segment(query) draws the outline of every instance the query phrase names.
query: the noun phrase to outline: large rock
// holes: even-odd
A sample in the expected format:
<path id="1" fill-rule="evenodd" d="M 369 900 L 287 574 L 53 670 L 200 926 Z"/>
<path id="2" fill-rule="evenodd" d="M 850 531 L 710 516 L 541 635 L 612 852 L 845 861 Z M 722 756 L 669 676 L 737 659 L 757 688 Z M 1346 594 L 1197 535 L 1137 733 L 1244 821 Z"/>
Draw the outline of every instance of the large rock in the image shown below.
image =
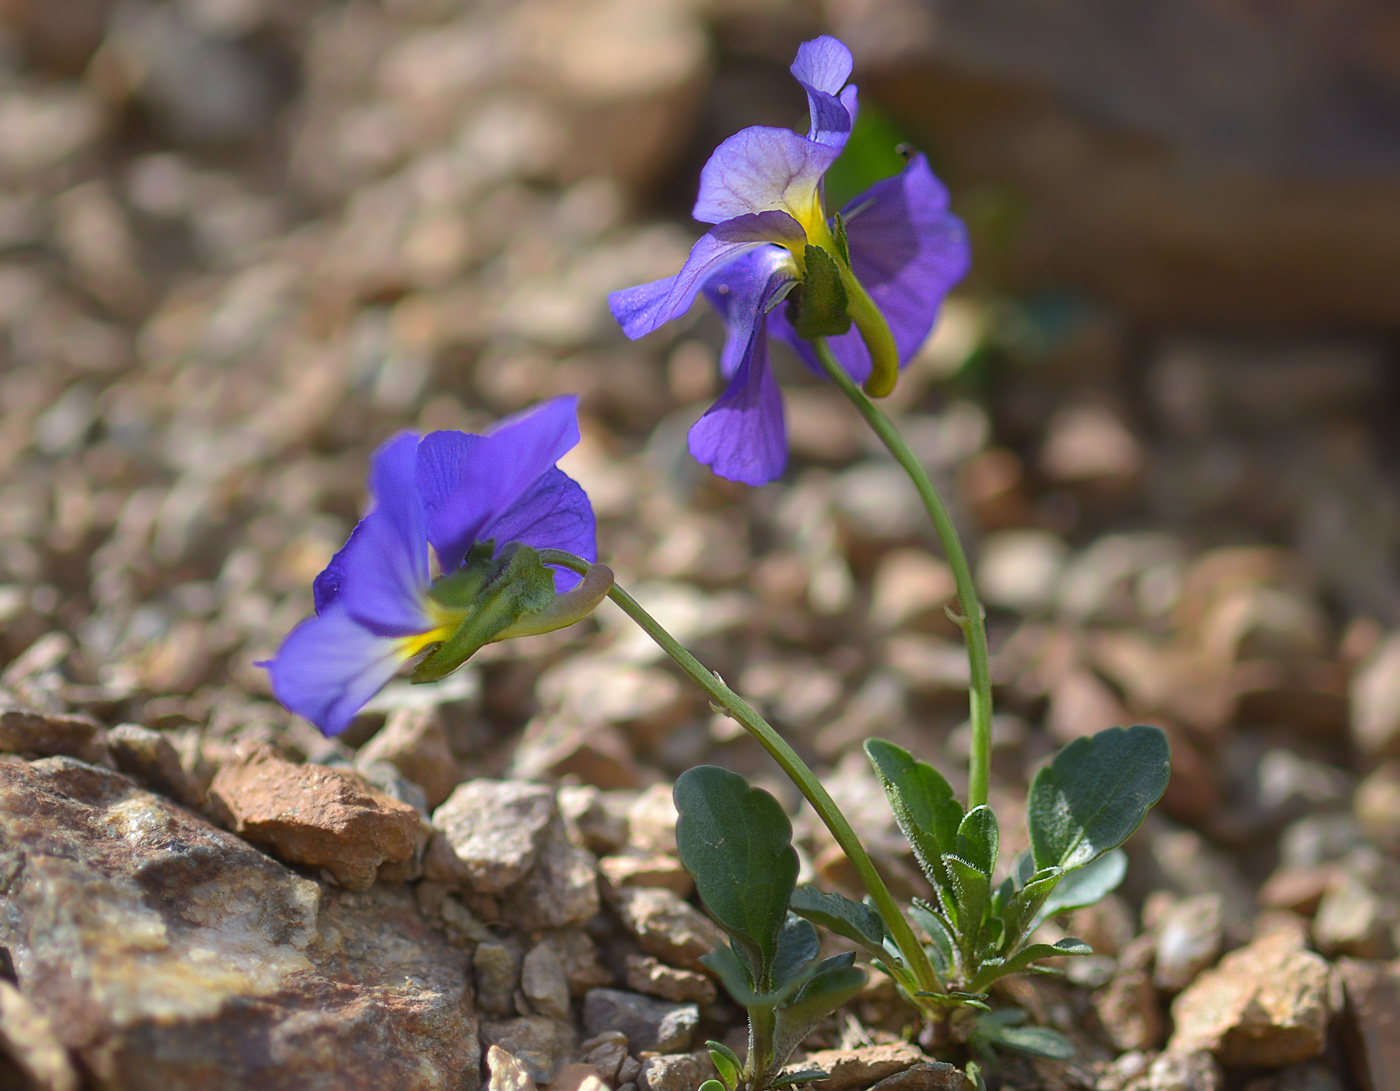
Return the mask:
<path id="1" fill-rule="evenodd" d="M 189 1091 L 257 1086 L 265 1091 L 475 1088 L 478 1080 L 477 1031 L 462 953 L 449 947 L 425 924 L 409 892 L 383 885 L 364 893 L 347 892 L 297 875 L 244 842 L 116 773 L 65 758 L 0 765 L 0 944 L 9 950 L 20 990 L 80 1059 L 100 1091 Z"/>
<path id="2" fill-rule="evenodd" d="M 1323 958 L 1302 948 L 1298 936 L 1291 929 L 1271 933 L 1224 957 L 1216 968 L 1201 974 L 1171 1005 L 1176 1027 L 1168 1048 L 1171 1053 L 1186 1054 L 1202 1049 L 1215 1055 L 1225 1067 L 1262 1066 L 1276 1067 L 1317 1057 L 1325 1048 L 1328 1023 L 1337 1004 L 1331 969 Z"/>
<path id="3" fill-rule="evenodd" d="M 553 788 L 528 782 L 479 779 L 458 786 L 433 815 L 432 823 L 438 834 L 431 843 L 424 868 L 428 878 L 464 883 L 480 894 L 501 893 L 524 877 L 534 865 L 557 812 Z"/>

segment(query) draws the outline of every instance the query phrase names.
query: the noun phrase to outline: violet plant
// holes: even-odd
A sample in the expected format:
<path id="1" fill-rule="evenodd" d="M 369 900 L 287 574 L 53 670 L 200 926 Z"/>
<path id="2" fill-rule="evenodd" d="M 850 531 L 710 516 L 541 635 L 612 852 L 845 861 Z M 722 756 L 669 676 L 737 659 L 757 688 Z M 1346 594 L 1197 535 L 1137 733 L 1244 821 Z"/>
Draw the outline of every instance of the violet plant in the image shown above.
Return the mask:
<path id="1" fill-rule="evenodd" d="M 822 180 L 848 141 L 858 108 L 850 52 L 825 36 L 803 45 L 791 70 L 807 92 L 812 121 L 807 135 L 766 126 L 747 129 L 723 142 L 702 171 L 695 217 L 710 224 L 675 277 L 613 293 L 610 307 L 629 337 L 640 337 L 685 312 L 702 292 L 724 316 L 729 332 L 720 363 L 728 388 L 689 433 L 693 456 L 725 478 L 758 485 L 781 476 L 787 459 L 782 400 L 768 361 L 768 338 L 775 335 L 846 396 L 904 469 L 924 503 L 956 580 L 958 613 L 969 656 L 971 747 L 965 804 L 934 767 L 890 742 L 869 739 L 864 748 L 930 890 L 901 908 L 844 815 L 794 749 L 745 701 L 673 639 L 596 561 L 593 512 L 583 491 L 554 464 L 578 439 L 574 398 L 555 399 L 480 436 L 449 432 L 395 437 L 374 454 L 370 484 L 376 503 L 314 584 L 316 614 L 292 631 L 268 667 L 277 698 L 328 733 L 340 733 L 369 698 L 410 661 L 414 682 L 440 680 L 487 643 L 571 625 L 608 596 L 641 627 L 710 698 L 764 747 L 830 830 L 865 889 L 863 901 L 797 883 L 789 820 L 777 801 L 736 774 L 710 765 L 690 769 L 675 784 L 678 848 L 705 905 L 730 940 L 704 960 L 750 1017 L 747 1057 L 710 1043 L 719 1078 L 701 1091 L 765 1091 L 825 1074 L 783 1071 L 795 1047 L 867 981 L 856 951 L 889 976 L 925 1021 L 920 1040 L 937 1056 L 1010 1049 L 1067 1057 L 1069 1044 L 1051 1029 L 1021 1026 L 1015 1009 L 990 1010 L 989 988 L 1008 973 L 1050 973 L 1043 960 L 1091 953 L 1082 941 L 1036 942 L 1035 929 L 1050 916 L 1097 901 L 1121 882 L 1127 861 L 1120 847 L 1163 793 L 1170 770 L 1166 737 L 1153 726 L 1112 727 L 1068 744 L 1032 781 L 1027 810 L 1030 849 L 1003 867 L 997 818 L 988 803 L 992 701 L 985 622 L 964 550 L 945 506 L 893 423 L 870 399 L 888 394 L 931 329 L 942 299 L 969 266 L 967 235 L 922 154 L 828 218 Z M 842 937 L 853 950 L 821 959 L 817 926 Z"/>

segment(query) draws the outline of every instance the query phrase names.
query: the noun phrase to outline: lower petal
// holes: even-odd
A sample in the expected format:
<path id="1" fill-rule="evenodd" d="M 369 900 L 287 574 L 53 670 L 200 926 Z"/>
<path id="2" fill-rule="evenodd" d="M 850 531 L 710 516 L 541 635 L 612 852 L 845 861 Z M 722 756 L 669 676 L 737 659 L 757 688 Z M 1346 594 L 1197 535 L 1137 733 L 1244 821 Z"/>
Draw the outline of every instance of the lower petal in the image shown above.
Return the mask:
<path id="1" fill-rule="evenodd" d="M 787 462 L 787 443 L 781 392 L 768 364 L 765 323 L 760 318 L 742 365 L 719 400 L 692 427 L 689 433 L 689 450 L 696 459 L 723 478 L 755 486 L 764 484 L 781 476 Z"/>
<path id="2" fill-rule="evenodd" d="M 406 660 L 402 639 L 378 636 L 356 623 L 339 603 L 332 603 L 324 612 L 301 623 L 286 638 L 274 659 L 267 663 L 274 695 L 285 707 L 311 721 L 327 736 L 342 733 L 356 713 L 391 679 Z"/>

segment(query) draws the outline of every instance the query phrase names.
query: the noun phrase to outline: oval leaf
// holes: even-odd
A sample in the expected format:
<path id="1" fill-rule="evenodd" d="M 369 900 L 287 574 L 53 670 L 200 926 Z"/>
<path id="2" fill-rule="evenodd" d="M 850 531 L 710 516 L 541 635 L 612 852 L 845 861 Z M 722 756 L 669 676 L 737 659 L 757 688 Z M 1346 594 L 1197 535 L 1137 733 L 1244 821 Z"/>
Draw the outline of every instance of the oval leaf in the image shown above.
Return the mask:
<path id="1" fill-rule="evenodd" d="M 772 988 L 769 979 L 798 870 L 798 857 L 791 845 L 791 823 L 779 802 L 764 790 L 750 787 L 741 775 L 713 766 L 699 766 L 686 771 L 677 781 L 673 794 L 678 813 L 677 840 L 681 860 L 694 877 L 703 903 L 720 926 L 744 949 L 756 974 L 755 987 L 760 994 Z"/>
<path id="2" fill-rule="evenodd" d="M 1119 885 L 1125 876 L 1128 863 L 1127 854 L 1120 849 L 1114 849 L 1063 878 L 1040 909 L 1037 922 L 1059 913 L 1094 905 Z"/>
<path id="3" fill-rule="evenodd" d="M 949 888 L 951 880 L 942 864 L 942 856 L 955 850 L 959 825 L 963 817 L 963 811 L 946 780 L 931 766 L 917 760 L 902 748 L 883 740 L 872 739 L 865 742 L 865 751 L 888 797 L 896 822 L 908 840 L 927 879 L 936 888 Z"/>
<path id="4" fill-rule="evenodd" d="M 878 957 L 887 957 L 884 945 L 885 928 L 879 914 L 870 906 L 835 893 L 824 892 L 811 885 L 805 885 L 795 890 L 790 901 L 790 911 L 816 924 L 857 943 Z"/>
<path id="5" fill-rule="evenodd" d="M 1148 809 L 1163 795 L 1170 773 L 1170 750 L 1165 734 L 1155 727 L 1137 725 L 1127 728 L 1115 727 L 1071 742 L 1035 777 L 1028 802 L 1028 824 L 1036 867 L 1059 866 L 1067 871 L 1084 866 L 1108 850 L 1118 846 L 1139 827 Z"/>

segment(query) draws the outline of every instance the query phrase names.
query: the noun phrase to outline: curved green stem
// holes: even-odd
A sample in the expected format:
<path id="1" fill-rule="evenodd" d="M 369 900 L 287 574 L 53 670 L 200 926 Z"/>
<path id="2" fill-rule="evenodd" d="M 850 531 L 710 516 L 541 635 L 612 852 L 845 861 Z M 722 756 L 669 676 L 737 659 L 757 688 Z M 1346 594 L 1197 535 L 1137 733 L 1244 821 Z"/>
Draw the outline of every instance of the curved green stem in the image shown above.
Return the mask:
<path id="1" fill-rule="evenodd" d="M 859 839 L 819 780 L 797 754 L 753 708 L 674 639 L 633 597 L 615 583 L 608 596 L 659 645 L 666 654 L 718 705 L 727 710 L 772 757 L 802 793 L 831 833 L 856 871 L 889 930 L 894 941 L 921 990 L 940 993 L 944 991 L 919 941 Z M 586 575 L 592 566 L 580 558 L 560 550 L 540 549 L 540 561 Z"/>
<path id="2" fill-rule="evenodd" d="M 825 371 L 853 404 L 910 477 L 923 502 L 934 525 L 955 579 L 961 616 L 955 619 L 964 633 L 970 665 L 970 720 L 972 733 L 968 793 L 968 809 L 987 803 L 990 764 L 992 700 L 985 622 L 967 558 L 952 519 L 925 472 L 890 419 L 865 396 L 835 358 L 824 339 L 816 338 L 810 342 Z"/>

